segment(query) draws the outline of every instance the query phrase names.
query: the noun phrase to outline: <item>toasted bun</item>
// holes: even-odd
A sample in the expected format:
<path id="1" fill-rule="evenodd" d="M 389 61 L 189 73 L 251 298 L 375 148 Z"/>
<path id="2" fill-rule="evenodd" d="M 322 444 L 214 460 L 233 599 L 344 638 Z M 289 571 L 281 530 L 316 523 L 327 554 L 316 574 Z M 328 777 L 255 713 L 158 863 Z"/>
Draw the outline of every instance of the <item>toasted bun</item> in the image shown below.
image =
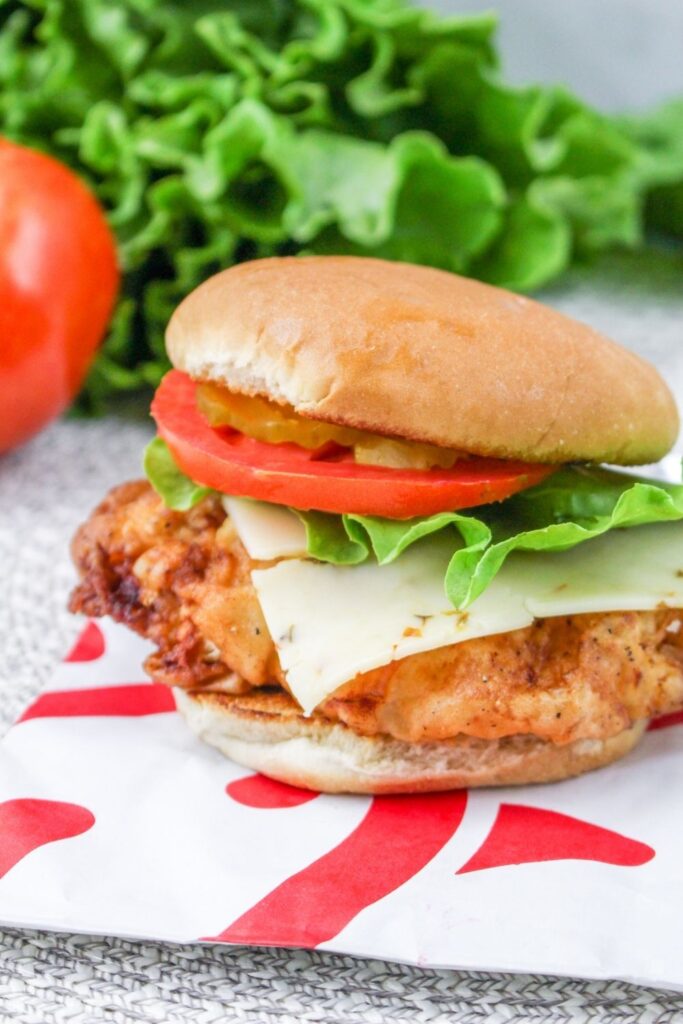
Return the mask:
<path id="1" fill-rule="evenodd" d="M 209 279 L 184 300 L 171 319 L 167 335 L 168 352 L 174 365 L 198 380 L 218 382 L 235 391 L 289 403 L 303 416 L 488 456 L 544 462 L 604 461 L 629 465 L 656 461 L 669 450 L 678 432 L 678 418 L 673 397 L 654 367 L 591 329 L 529 299 L 440 270 L 401 263 L 352 257 L 272 258 L 240 264 Z"/>
<path id="2" fill-rule="evenodd" d="M 283 692 L 252 691 L 245 695 L 176 690 L 176 702 L 191 728 L 199 737 L 239 764 L 292 785 L 330 793 L 412 793 L 471 787 L 512 785 L 558 781 L 610 763 L 628 753 L 639 740 L 647 723 L 641 722 L 607 740 L 580 740 L 565 746 L 557 746 L 527 734 L 498 740 L 485 740 L 464 736 L 441 742 L 408 743 L 381 736 L 369 737 L 357 735 L 346 727 L 317 716 L 305 718 L 290 697 Z"/>

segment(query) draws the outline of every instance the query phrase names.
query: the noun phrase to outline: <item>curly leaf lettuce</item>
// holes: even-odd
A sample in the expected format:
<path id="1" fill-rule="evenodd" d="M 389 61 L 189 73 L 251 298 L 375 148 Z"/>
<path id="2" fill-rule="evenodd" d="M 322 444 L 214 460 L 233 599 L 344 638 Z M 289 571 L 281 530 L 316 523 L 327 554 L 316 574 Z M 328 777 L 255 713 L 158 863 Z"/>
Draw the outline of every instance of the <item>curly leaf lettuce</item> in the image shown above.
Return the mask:
<path id="1" fill-rule="evenodd" d="M 646 209 L 648 224 L 656 231 L 683 240 L 683 98 L 678 98 L 663 105 L 653 112 L 643 115 L 621 118 L 618 123 L 620 128 L 636 146 L 637 154 L 636 174 L 648 189 Z"/>
<path id="2" fill-rule="evenodd" d="M 465 608 L 485 591 L 512 551 L 560 552 L 613 530 L 683 519 L 683 485 L 666 484 L 598 467 L 566 466 L 558 470 L 541 483 L 498 503 L 462 512 L 449 512 L 408 520 L 394 520 L 351 514 L 341 515 L 292 509 L 305 525 L 308 554 L 315 559 L 339 565 L 357 565 L 373 557 L 380 566 L 394 561 L 415 542 L 439 534 L 452 536 L 453 552 L 445 578 L 445 589 L 450 602 L 458 609 Z M 196 485 L 177 468 L 165 443 L 159 437 L 149 444 L 145 457 L 145 471 L 153 487 L 169 507 L 185 511 L 211 492 Z"/>
<path id="3" fill-rule="evenodd" d="M 380 565 L 391 562 L 416 541 L 442 531 L 453 532 L 454 552 L 446 574 L 445 587 L 450 601 L 457 608 L 467 607 L 486 589 L 512 551 L 564 551 L 613 529 L 683 519 L 683 485 L 661 484 L 624 474 L 596 468 L 567 467 L 559 470 L 545 481 L 502 502 L 461 513 L 454 512 L 406 521 L 397 521 L 353 515 L 329 516 L 322 513 L 297 513 L 306 525 L 309 554 L 320 560 L 341 564 L 356 564 L 373 554 Z"/>
<path id="4" fill-rule="evenodd" d="M 536 288 L 560 274 L 575 257 L 615 246 L 643 246 L 645 225 L 680 234 L 683 221 L 681 102 L 637 119 L 606 119 L 563 88 L 508 86 L 497 67 L 495 17 L 487 13 L 445 17 L 398 0 L 123 0 L 0 0 L 0 133 L 64 159 L 90 183 L 107 210 L 119 244 L 125 282 L 111 330 L 87 384 L 86 406 L 93 411 L 118 392 L 156 384 L 167 367 L 162 335 L 174 306 L 209 275 L 242 259 L 287 253 L 353 253 L 432 264 L 521 290 Z"/>

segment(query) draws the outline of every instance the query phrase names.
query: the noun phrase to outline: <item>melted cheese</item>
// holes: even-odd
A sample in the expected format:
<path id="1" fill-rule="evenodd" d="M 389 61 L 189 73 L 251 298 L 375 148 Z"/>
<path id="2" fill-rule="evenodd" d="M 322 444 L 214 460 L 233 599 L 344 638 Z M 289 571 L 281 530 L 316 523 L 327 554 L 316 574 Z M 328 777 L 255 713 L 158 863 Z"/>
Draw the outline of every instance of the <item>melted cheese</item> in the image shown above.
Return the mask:
<path id="1" fill-rule="evenodd" d="M 307 550 L 305 529 L 300 519 L 287 508 L 248 499 L 228 497 L 221 499 L 225 510 L 231 518 L 239 537 L 251 558 L 256 561 L 266 561 L 276 558 L 289 558 L 295 556 L 305 556 Z"/>
<path id="2" fill-rule="evenodd" d="M 511 555 L 486 591 L 464 612 L 455 611 L 444 594 L 444 576 L 453 548 L 453 538 L 437 535 L 411 547 L 393 563 L 380 567 L 371 561 L 352 567 L 331 565 L 297 557 L 306 538 L 298 517 L 282 508 L 228 498 L 228 508 L 247 551 L 253 559 L 283 558 L 276 566 L 252 571 L 253 582 L 291 691 L 307 714 L 353 676 L 406 656 L 474 638 L 507 632 L 530 625 L 534 618 L 622 610 L 650 610 L 660 606 L 683 607 L 683 523 L 660 524 L 613 532 L 563 553 L 520 553 Z"/>

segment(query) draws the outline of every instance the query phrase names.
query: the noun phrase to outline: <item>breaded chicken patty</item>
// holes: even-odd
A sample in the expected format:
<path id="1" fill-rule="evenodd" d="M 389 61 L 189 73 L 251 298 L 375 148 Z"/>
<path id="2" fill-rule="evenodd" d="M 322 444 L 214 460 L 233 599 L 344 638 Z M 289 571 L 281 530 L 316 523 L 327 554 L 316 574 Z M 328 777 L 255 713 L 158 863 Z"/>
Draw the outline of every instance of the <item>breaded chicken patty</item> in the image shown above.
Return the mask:
<path id="1" fill-rule="evenodd" d="M 341 723 L 363 736 L 385 736 L 408 742 L 440 741 L 462 736 L 491 740 L 528 734 L 561 746 L 584 739 L 608 739 L 637 722 L 683 707 L 683 643 L 680 610 L 663 609 L 649 612 L 617 612 L 542 619 L 526 629 L 467 641 L 408 657 L 356 677 L 341 687 L 314 712 L 316 717 Z M 82 579 L 71 597 L 71 609 L 94 617 L 108 615 L 151 640 L 159 648 L 146 662 L 147 671 L 158 681 L 196 691 L 216 690 L 239 695 L 261 687 L 288 689 L 250 577 L 251 563 L 217 497 L 208 497 L 187 513 L 168 511 L 146 481 L 117 486 L 77 532 L 72 551 Z"/>

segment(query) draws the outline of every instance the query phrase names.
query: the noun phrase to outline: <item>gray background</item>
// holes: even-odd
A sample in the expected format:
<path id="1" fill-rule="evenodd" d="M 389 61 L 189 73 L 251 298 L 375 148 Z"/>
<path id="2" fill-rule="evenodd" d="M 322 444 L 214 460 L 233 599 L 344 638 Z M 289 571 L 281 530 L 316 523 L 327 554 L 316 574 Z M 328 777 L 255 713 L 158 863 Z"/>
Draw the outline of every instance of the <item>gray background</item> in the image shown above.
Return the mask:
<path id="1" fill-rule="evenodd" d="M 606 110 L 615 111 L 642 109 L 683 90 L 683 2 L 679 0 L 499 0 L 496 4 L 478 0 L 421 0 L 421 5 L 449 13 L 497 9 L 501 19 L 500 36 L 506 79 L 520 85 L 533 81 L 564 82 L 586 100 Z"/>

